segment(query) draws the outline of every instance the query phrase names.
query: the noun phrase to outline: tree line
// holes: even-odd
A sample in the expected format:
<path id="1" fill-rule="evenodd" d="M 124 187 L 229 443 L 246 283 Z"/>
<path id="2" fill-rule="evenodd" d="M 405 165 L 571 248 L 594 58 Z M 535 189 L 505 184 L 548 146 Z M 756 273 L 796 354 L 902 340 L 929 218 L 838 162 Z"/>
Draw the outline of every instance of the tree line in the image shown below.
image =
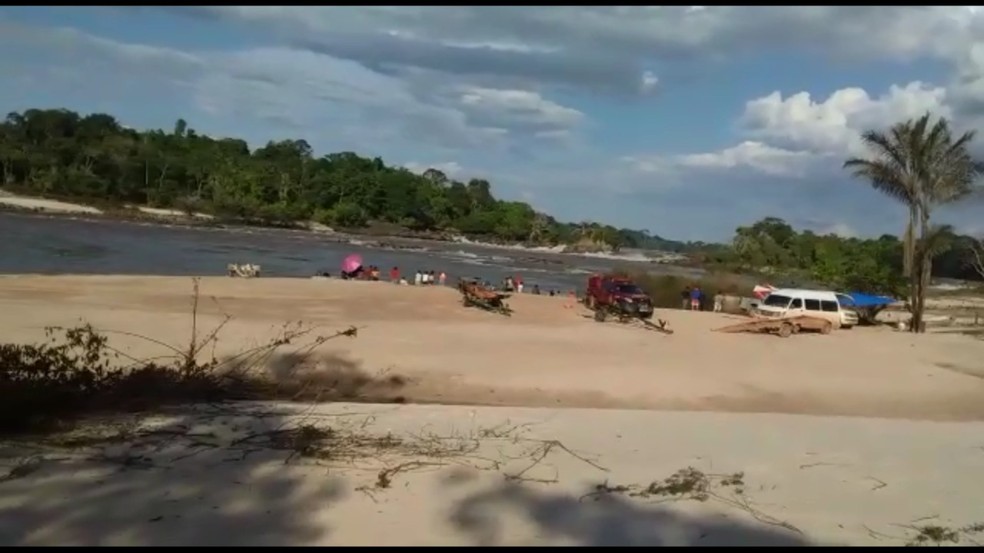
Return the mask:
<path id="1" fill-rule="evenodd" d="M 841 237 L 833 234 L 821 235 L 808 230 L 797 231 L 783 219 L 767 216 L 756 223 L 738 228 L 730 244 L 706 248 L 698 254 L 700 262 L 713 268 L 739 272 L 759 273 L 767 280 L 774 280 L 773 284 L 793 286 L 822 286 L 844 291 L 852 290 L 889 295 L 895 297 L 908 297 L 908 284 L 904 264 L 904 244 L 898 237 L 886 234 L 874 239 Z M 940 249 L 932 267 L 932 276 L 965 280 L 982 280 L 984 275 L 977 270 L 974 254 L 980 242 L 973 237 L 951 233 L 947 237 L 947 247 Z"/>
<path id="2" fill-rule="evenodd" d="M 901 240 L 889 235 L 867 240 L 798 232 L 780 219 L 770 218 L 738 228 L 731 244 L 684 243 L 665 239 L 643 230 L 621 229 L 593 222 L 563 223 L 523 202 L 496 199 L 486 179 L 456 180 L 433 168 L 419 174 L 347 151 L 317 157 L 305 140 L 272 141 L 252 151 L 243 139 L 202 136 L 180 119 L 170 131 L 129 129 L 109 114 L 82 115 L 65 109 L 32 109 L 8 115 L 0 125 L 0 187 L 37 195 L 173 208 L 213 214 L 221 218 L 275 225 L 311 221 L 354 230 L 375 222 L 391 223 L 416 231 L 452 232 L 482 239 L 542 245 L 573 244 L 647 248 L 691 254 L 702 262 L 770 274 L 779 273 L 841 289 L 855 289 L 905 295 L 920 310 L 930 275 L 972 279 L 984 266 L 984 242 L 954 235 L 951 229 L 930 224 L 934 207 L 968 197 L 981 168 L 966 151 L 974 133 L 954 136 L 944 118 L 931 125 L 930 115 L 897 124 L 886 132 L 872 130 L 862 135 L 872 154 L 868 159 L 850 159 L 844 165 L 850 172 L 910 209 Z"/>
<path id="3" fill-rule="evenodd" d="M 955 234 L 952 226 L 932 224 L 932 215 L 939 206 L 966 200 L 981 191 L 979 181 L 984 167 L 970 155 L 969 147 L 976 135 L 972 131 L 956 136 L 946 118 L 935 119 L 928 113 L 921 117 L 898 123 L 885 131 L 868 130 L 861 137 L 869 151 L 869 157 L 848 159 L 843 165 L 851 174 L 885 195 L 891 201 L 901 202 L 909 211 L 900 239 L 887 234 L 876 239 L 841 238 L 834 236 L 819 236 L 809 231 L 799 232 L 780 219 L 769 217 L 749 226 L 738 227 L 731 248 L 711 253 L 708 257 L 715 262 L 817 282 L 837 289 L 880 292 L 906 298 L 913 316 L 910 330 L 922 333 L 927 290 L 932 276 L 972 280 L 984 279 L 984 239 Z"/>
<path id="4" fill-rule="evenodd" d="M 458 181 L 433 168 L 418 175 L 402 167 L 387 166 L 380 158 L 367 158 L 348 151 L 317 157 L 304 139 L 273 141 L 251 151 L 244 139 L 214 138 L 199 134 L 180 118 L 170 131 L 156 130 L 139 131 L 125 127 L 112 115 L 97 113 L 86 115 L 63 109 L 31 109 L 9 114 L 0 126 L 0 186 L 30 194 L 172 208 L 208 213 L 227 219 L 277 225 L 313 221 L 340 228 L 357 229 L 374 222 L 395 224 L 414 231 L 447 231 L 484 239 L 545 245 L 586 243 L 617 248 L 626 247 L 652 247 L 674 251 L 685 250 L 687 245 L 653 236 L 645 231 L 618 228 L 593 222 L 563 223 L 523 202 L 497 199 L 485 179 Z"/>

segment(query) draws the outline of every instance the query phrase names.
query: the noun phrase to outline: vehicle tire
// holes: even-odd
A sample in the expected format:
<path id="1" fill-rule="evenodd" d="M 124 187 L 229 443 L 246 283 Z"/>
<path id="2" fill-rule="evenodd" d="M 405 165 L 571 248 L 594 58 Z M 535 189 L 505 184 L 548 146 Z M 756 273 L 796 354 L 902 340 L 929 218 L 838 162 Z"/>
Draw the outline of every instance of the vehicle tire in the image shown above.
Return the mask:
<path id="1" fill-rule="evenodd" d="M 594 312 L 594 320 L 597 322 L 605 322 L 606 316 L 606 312 L 602 309 L 596 309 Z"/>
<path id="2" fill-rule="evenodd" d="M 822 325 L 820 329 L 820 333 L 825 335 L 831 333 L 833 325 L 832 325 L 829 321 Z"/>
<path id="3" fill-rule="evenodd" d="M 846 330 L 850 330 L 854 328 L 854 325 L 843 325 L 842 324 L 841 329 Z"/>
<path id="4" fill-rule="evenodd" d="M 778 332 L 778 336 L 783 338 L 787 338 L 793 334 L 793 326 L 789 323 L 783 323 L 779 328 Z"/>
<path id="5" fill-rule="evenodd" d="M 650 320 L 653 318 L 654 314 L 655 313 L 651 312 L 640 316 L 641 319 L 646 320 Z"/>

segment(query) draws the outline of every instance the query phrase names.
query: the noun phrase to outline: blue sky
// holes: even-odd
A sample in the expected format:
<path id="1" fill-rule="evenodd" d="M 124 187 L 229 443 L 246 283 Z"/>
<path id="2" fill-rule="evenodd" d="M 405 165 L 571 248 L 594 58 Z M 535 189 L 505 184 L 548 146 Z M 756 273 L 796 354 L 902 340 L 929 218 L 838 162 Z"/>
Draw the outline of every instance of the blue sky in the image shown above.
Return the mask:
<path id="1" fill-rule="evenodd" d="M 205 135 L 244 137 L 254 147 L 270 139 L 305 138 L 320 153 L 350 150 L 418 170 L 436 166 L 456 178 L 486 177 L 499 197 L 522 200 L 566 220 L 598 220 L 682 239 L 728 240 L 736 227 L 773 214 L 797 226 L 849 235 L 899 233 L 903 219 L 899 207 L 843 173 L 844 158 L 864 154 L 858 133 L 929 112 L 949 117 L 960 130 L 980 128 L 984 106 L 984 13 L 968 7 L 660 7 L 230 7 L 214 8 L 0 8 L 0 103 L 5 112 L 35 107 L 109 112 L 133 128 L 170 127 L 179 116 Z M 938 216 L 968 232 L 984 233 L 983 205 L 979 202 L 943 209 Z M 984 155 L 984 136 L 975 145 Z"/>

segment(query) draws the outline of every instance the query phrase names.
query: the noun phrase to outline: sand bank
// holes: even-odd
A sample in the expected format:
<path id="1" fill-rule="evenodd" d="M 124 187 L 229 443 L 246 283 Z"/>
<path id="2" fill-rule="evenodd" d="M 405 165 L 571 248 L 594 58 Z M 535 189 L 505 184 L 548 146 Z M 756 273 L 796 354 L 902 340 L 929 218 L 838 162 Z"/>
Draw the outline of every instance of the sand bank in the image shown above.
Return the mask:
<path id="1" fill-rule="evenodd" d="M 676 332 L 671 336 L 592 321 L 584 310 L 564 308 L 565 299 L 526 295 L 511 298 L 515 316 L 508 318 L 464 308 L 453 289 L 401 287 L 383 283 L 264 278 L 245 280 L 218 277 L 202 279 L 198 329 L 212 328 L 227 314 L 233 318 L 221 335 L 217 354 L 233 353 L 274 335 L 285 322 L 299 320 L 330 330 L 354 325 L 363 327 L 357 339 L 331 342 L 324 347 L 315 369 L 371 381 L 351 392 L 366 399 L 402 398 L 409 401 L 488 405 L 660 409 L 827 414 L 942 420 L 984 420 L 984 341 L 957 334 L 912 335 L 881 328 L 837 331 L 828 336 L 802 335 L 787 339 L 770 336 L 718 334 L 711 330 L 732 322 L 727 315 L 670 310 L 659 312 Z M 186 344 L 190 329 L 191 279 L 165 277 L 59 277 L 21 276 L 0 278 L 0 335 L 11 342 L 41 339 L 45 325 L 74 325 L 82 318 L 103 329 L 129 331 L 177 345 Z M 160 347 L 143 340 L 113 334 L 114 343 L 137 357 L 163 354 Z M 395 374 L 403 377 L 401 386 L 382 384 Z"/>
<path id="2" fill-rule="evenodd" d="M 0 483 L 0 543 L 7 545 L 793 545 L 816 544 L 900 545 L 915 537 L 910 525 L 966 526 L 982 519 L 984 454 L 981 423 L 945 423 L 776 415 L 435 406 L 378 406 L 337 404 L 313 410 L 294 408 L 301 415 L 251 419 L 183 414 L 170 419 L 163 429 L 178 429 L 184 439 L 165 433 L 145 437 L 142 443 L 63 451 L 32 449 L 31 474 Z M 387 488 L 376 487 L 380 470 L 397 466 L 402 458 L 384 455 L 319 461 L 296 459 L 285 465 L 286 451 L 249 451 L 242 446 L 210 447 L 211 442 L 229 444 L 247 435 L 285 427 L 285 423 L 359 427 L 367 433 L 477 440 L 482 445 L 471 457 L 417 458 L 430 464 L 394 474 Z M 742 472 L 742 494 L 715 484 L 709 501 L 661 501 L 612 493 L 591 496 L 598 486 L 644 486 L 690 466 L 708 475 Z M 542 440 L 557 440 L 574 454 L 557 447 L 527 472 Z M 512 438 L 479 437 L 483 430 L 527 425 Z M 5 447 L 2 461 L 9 465 L 15 450 Z M 504 463 L 493 471 L 490 460 Z"/>
<path id="3" fill-rule="evenodd" d="M 102 211 L 94 207 L 42 198 L 21 197 L 17 196 L 0 194 L 0 204 L 26 209 L 37 210 L 45 212 L 58 213 L 70 213 L 101 214 Z"/>
<path id="4" fill-rule="evenodd" d="M 189 217 L 189 214 L 183 211 L 175 209 L 154 208 L 143 206 L 128 206 L 128 207 L 137 209 L 139 212 L 150 215 L 167 218 L 185 218 Z M 198 212 L 190 214 L 191 217 L 206 220 L 210 220 L 214 219 L 214 216 L 207 214 Z"/>

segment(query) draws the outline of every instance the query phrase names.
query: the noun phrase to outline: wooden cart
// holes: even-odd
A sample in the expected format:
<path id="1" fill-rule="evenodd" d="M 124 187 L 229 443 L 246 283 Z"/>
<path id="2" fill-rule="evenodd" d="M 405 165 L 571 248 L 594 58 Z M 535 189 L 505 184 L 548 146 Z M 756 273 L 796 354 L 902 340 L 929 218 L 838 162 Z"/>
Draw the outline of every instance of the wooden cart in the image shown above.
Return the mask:
<path id="1" fill-rule="evenodd" d="M 828 334 L 833 330 L 833 325 L 830 321 L 815 317 L 803 316 L 786 318 L 759 318 L 717 329 L 714 331 L 731 333 L 746 332 L 771 333 L 785 338 L 798 333 L 802 330 L 816 331 L 822 334 Z"/>
<path id="2" fill-rule="evenodd" d="M 463 281 L 459 281 L 458 288 L 462 296 L 463 304 L 467 307 L 477 307 L 484 310 L 508 316 L 512 315 L 512 309 L 508 307 L 504 300 L 510 297 L 510 295 L 487 289 L 476 282 Z"/>

